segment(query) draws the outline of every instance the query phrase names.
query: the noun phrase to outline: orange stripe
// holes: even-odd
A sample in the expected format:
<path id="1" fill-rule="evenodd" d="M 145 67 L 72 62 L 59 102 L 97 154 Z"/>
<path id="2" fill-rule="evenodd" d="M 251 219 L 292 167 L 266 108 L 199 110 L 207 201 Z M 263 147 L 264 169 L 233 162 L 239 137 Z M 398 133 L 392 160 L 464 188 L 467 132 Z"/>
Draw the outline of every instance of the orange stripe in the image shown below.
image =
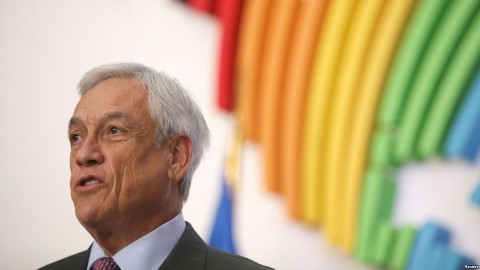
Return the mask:
<path id="1" fill-rule="evenodd" d="M 295 218 L 300 218 L 300 199 L 301 160 L 303 120 L 305 112 L 307 88 L 311 75 L 311 71 L 313 63 L 313 57 L 319 34 L 327 5 L 327 0 L 309 0 L 307 1 L 302 1 L 299 12 L 299 17 L 296 29 L 292 38 L 291 52 L 289 63 L 291 64 L 287 67 L 286 76 L 285 110 L 284 123 L 280 132 L 283 134 L 281 143 L 283 151 L 281 155 L 281 166 L 284 170 L 283 174 L 284 193 L 286 197 L 288 211 L 289 215 Z"/>
<path id="2" fill-rule="evenodd" d="M 237 117 L 239 118 L 240 126 L 244 135 L 245 139 L 259 141 L 259 126 L 260 124 L 258 116 L 260 112 L 259 108 L 261 103 L 258 84 L 259 79 L 262 75 L 263 67 L 262 55 L 265 35 L 271 3 L 271 0 L 247 0 L 245 4 L 240 31 L 238 57 L 238 108 Z"/>
<path id="3" fill-rule="evenodd" d="M 280 0 L 273 5 L 270 19 L 269 28 L 266 34 L 264 62 L 264 69 L 265 71 L 260 79 L 261 98 L 260 115 L 260 140 L 263 152 L 264 172 L 265 188 L 278 193 L 282 191 L 280 158 L 282 145 L 280 140 L 282 135 L 281 131 L 281 123 L 283 119 L 285 88 L 284 89 L 286 67 L 290 64 L 287 63 L 291 48 L 293 30 L 295 27 L 299 1 L 297 0 Z"/>

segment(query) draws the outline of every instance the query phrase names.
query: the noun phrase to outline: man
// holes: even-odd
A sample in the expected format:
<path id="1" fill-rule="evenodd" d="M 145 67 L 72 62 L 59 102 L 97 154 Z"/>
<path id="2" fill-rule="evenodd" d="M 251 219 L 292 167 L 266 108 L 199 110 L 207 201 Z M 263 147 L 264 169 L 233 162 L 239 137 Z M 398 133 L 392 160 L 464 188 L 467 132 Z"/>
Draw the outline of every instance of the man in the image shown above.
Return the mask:
<path id="1" fill-rule="evenodd" d="M 216 250 L 207 246 L 196 233 L 189 223 L 185 222 L 181 212 L 183 203 L 187 199 L 192 176 L 209 142 L 209 132 L 204 119 L 197 105 L 177 81 L 140 64 L 124 63 L 97 67 L 86 73 L 78 84 L 81 97 L 70 121 L 68 131 L 71 148 L 70 161 L 71 177 L 70 181 L 71 195 L 78 220 L 93 237 L 94 242 L 87 250 L 48 265 L 40 269 L 96 270 L 101 269 L 144 270 L 190 269 L 270 269 L 245 258 Z"/>

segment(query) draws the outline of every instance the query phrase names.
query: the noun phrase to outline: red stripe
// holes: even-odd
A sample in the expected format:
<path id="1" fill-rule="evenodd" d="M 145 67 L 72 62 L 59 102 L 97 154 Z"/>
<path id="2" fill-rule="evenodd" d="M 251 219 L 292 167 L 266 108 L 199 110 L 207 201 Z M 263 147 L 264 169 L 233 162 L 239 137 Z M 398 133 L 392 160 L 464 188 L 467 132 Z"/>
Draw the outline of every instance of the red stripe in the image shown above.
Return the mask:
<path id="1" fill-rule="evenodd" d="M 220 18 L 222 26 L 222 31 L 219 68 L 218 93 L 217 103 L 220 108 L 229 111 L 233 111 L 235 102 L 234 100 L 235 94 L 235 79 L 234 74 L 235 68 L 236 54 L 238 39 L 238 35 L 242 11 L 244 0 L 223 0 L 221 5 Z"/>
<path id="2" fill-rule="evenodd" d="M 189 5 L 194 9 L 200 11 L 204 12 L 213 13 L 214 7 L 214 0 L 188 0 Z"/>

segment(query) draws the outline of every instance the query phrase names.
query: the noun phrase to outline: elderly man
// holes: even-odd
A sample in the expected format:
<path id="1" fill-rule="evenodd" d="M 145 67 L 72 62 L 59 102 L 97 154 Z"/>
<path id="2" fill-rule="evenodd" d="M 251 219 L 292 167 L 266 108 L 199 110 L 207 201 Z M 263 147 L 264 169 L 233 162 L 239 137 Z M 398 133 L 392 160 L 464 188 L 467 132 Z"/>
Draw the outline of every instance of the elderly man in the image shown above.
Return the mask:
<path id="1" fill-rule="evenodd" d="M 86 73 L 79 83 L 80 98 L 69 124 L 68 131 L 71 148 L 70 161 L 71 177 L 70 182 L 71 194 L 77 218 L 95 240 L 87 250 L 48 265 L 40 269 L 90 270 L 105 269 L 139 270 L 162 269 L 270 269 L 245 258 L 216 250 L 206 245 L 182 215 L 183 202 L 187 199 L 193 174 L 209 141 L 209 132 L 204 119 L 197 105 L 175 79 L 139 64 L 125 63 L 97 67 Z"/>

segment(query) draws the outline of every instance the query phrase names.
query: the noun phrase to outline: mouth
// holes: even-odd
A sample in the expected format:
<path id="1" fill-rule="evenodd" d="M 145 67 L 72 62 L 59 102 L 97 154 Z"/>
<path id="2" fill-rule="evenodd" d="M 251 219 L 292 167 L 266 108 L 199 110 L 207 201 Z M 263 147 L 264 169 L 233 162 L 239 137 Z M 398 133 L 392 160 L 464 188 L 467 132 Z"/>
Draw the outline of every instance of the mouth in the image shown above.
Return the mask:
<path id="1" fill-rule="evenodd" d="M 79 183 L 79 186 L 87 186 L 99 183 L 99 181 L 97 179 L 93 178 L 89 179 L 83 180 Z"/>
<path id="2" fill-rule="evenodd" d="M 99 186 L 104 184 L 104 183 L 98 176 L 89 174 L 82 177 L 77 180 L 75 185 L 75 189 L 82 191 L 92 190 Z"/>

